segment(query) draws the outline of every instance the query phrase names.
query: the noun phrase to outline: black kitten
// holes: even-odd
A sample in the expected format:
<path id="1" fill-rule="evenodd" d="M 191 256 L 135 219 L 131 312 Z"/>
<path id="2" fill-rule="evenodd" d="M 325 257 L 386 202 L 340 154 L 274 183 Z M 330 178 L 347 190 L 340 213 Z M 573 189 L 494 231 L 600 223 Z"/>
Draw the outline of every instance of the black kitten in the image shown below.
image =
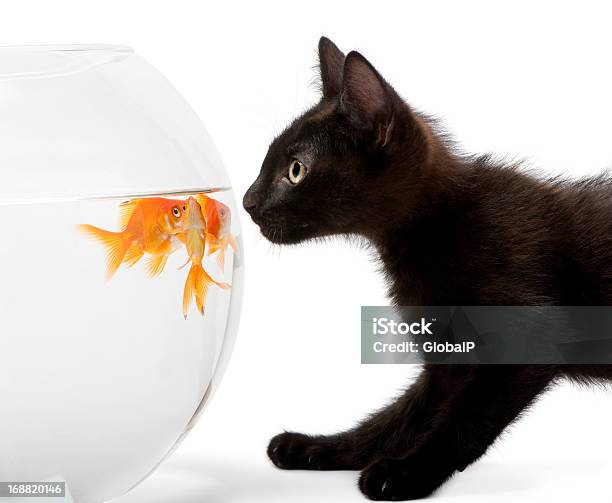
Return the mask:
<path id="1" fill-rule="evenodd" d="M 498 165 L 489 156 L 469 157 L 454 152 L 429 119 L 412 110 L 362 55 L 354 51 L 345 56 L 330 40 L 322 38 L 319 45 L 322 99 L 272 142 L 258 178 L 244 196 L 244 206 L 265 237 L 277 243 L 293 243 L 330 234 L 360 235 L 377 249 L 389 282 L 389 293 L 396 305 L 611 305 L 612 299 L 612 185 L 604 178 L 577 183 L 543 182 L 521 173 L 514 167 Z M 287 432 L 272 439 L 267 454 L 280 469 L 362 470 L 358 486 L 366 496 L 378 500 L 399 500 L 426 497 L 452 475 L 477 460 L 513 420 L 558 378 L 565 376 L 586 381 L 612 378 L 612 366 L 463 365 L 426 365 L 417 381 L 392 404 L 369 417 L 353 429 L 330 436 L 310 436 Z"/>

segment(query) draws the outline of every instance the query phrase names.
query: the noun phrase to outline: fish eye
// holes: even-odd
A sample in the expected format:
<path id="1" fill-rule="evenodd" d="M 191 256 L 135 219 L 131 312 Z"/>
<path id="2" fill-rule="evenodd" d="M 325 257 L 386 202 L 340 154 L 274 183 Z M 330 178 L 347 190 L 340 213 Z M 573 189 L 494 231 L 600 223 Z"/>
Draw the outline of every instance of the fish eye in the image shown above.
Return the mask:
<path id="1" fill-rule="evenodd" d="M 183 209 L 183 211 L 186 211 L 186 207 L 184 204 Z"/>
<path id="2" fill-rule="evenodd" d="M 172 212 L 174 216 L 174 217 L 179 218 L 181 216 L 181 212 L 179 208 L 179 207 L 176 206 L 172 208 Z"/>
<path id="3" fill-rule="evenodd" d="M 306 175 L 307 171 L 306 167 L 303 163 L 296 159 L 293 159 L 290 163 L 287 176 L 289 180 L 292 184 L 296 185 L 302 181 Z"/>
<path id="4" fill-rule="evenodd" d="M 224 208 L 223 207 L 220 211 L 220 215 L 223 219 L 226 215 L 226 213 Z"/>

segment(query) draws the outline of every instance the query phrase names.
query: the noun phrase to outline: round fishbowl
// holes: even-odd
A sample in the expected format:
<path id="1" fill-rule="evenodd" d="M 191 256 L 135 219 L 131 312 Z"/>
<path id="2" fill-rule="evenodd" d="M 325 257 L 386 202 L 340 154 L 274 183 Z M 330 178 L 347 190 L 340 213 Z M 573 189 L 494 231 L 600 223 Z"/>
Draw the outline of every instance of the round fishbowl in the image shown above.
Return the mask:
<path id="1" fill-rule="evenodd" d="M 178 445 L 214 394 L 227 364 L 236 334 L 242 294 L 243 254 L 237 210 L 229 181 L 217 150 L 197 116 L 165 78 L 129 48 L 120 46 L 72 46 L 0 47 L 0 213 L 5 237 L 0 252 L 0 480 L 21 483 L 1 486 L 3 493 L 25 496 L 32 490 L 28 482 L 65 487 L 65 501 L 103 502 L 121 495 L 145 478 Z"/>

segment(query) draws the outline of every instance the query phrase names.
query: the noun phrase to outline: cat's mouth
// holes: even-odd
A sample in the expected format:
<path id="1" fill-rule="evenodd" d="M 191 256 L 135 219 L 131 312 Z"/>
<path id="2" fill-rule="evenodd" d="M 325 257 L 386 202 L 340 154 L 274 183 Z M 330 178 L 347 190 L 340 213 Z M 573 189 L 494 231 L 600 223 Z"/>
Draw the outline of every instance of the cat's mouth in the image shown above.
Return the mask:
<path id="1" fill-rule="evenodd" d="M 271 242 L 277 244 L 295 244 L 310 238 L 313 237 L 312 229 L 311 225 L 307 223 L 291 224 L 269 223 L 259 223 L 260 231 L 265 238 Z"/>

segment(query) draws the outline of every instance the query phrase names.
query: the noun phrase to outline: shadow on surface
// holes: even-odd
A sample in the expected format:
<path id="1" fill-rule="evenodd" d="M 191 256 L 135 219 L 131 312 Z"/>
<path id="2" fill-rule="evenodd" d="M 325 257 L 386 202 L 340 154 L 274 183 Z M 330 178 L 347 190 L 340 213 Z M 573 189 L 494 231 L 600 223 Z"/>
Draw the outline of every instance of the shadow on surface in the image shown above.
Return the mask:
<path id="1" fill-rule="evenodd" d="M 505 463 L 484 461 L 471 466 L 462 473 L 457 474 L 436 494 L 443 497 L 454 498 L 476 499 L 506 496 L 517 497 L 520 492 L 523 496 L 537 493 L 551 486 L 559 486 L 559 480 L 567 480 L 580 478 L 602 468 L 602 463 L 593 463 L 573 461 L 565 465 L 558 463 Z"/>
<path id="2" fill-rule="evenodd" d="M 212 460 L 182 458 L 167 461 L 147 480 L 128 494 L 118 499 L 113 503 L 219 503 L 329 501 L 366 501 L 356 487 L 357 472 L 329 472 L 283 471 L 266 464 L 245 463 L 241 460 L 216 459 Z M 436 500 L 489 500 L 496 497 L 515 497 L 519 494 L 534 494 L 561 479 L 578 478 L 602 467 L 587 463 L 574 463 L 568 467 L 558 464 L 506 464 L 485 461 L 474 465 L 453 478 L 434 496 Z"/>
<path id="3" fill-rule="evenodd" d="M 266 464 L 256 465 L 239 460 L 231 461 L 225 459 L 209 460 L 169 459 L 148 479 L 128 494 L 115 500 L 114 503 L 216 503 L 288 501 L 337 501 L 348 498 L 360 498 L 356 485 L 357 472 L 325 472 L 283 471 Z"/>

